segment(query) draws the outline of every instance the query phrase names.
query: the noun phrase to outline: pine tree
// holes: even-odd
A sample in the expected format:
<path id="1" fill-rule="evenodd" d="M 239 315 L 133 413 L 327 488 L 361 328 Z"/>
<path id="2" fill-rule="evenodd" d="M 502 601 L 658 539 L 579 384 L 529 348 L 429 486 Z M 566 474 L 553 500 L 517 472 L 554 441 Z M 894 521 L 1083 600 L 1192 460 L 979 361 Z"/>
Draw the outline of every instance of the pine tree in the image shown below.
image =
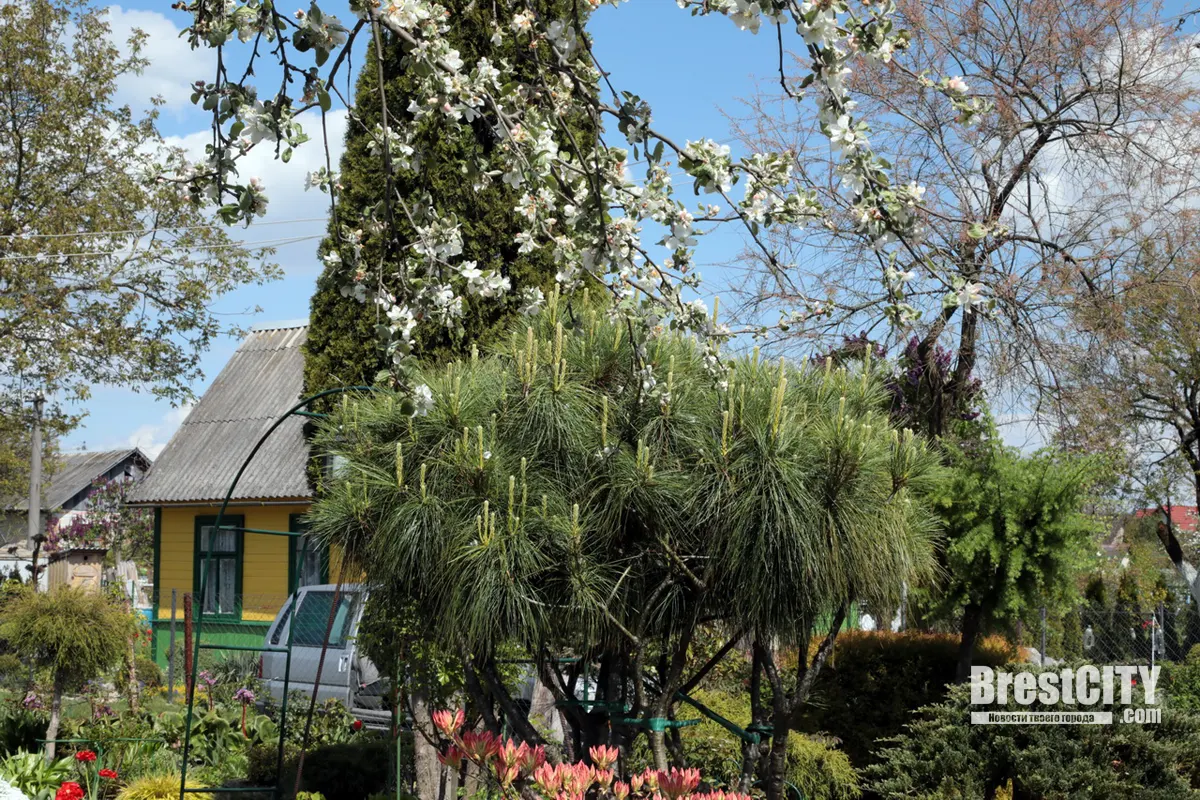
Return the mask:
<path id="1" fill-rule="evenodd" d="M 416 355 L 437 361 L 469 351 L 472 343 L 485 343 L 503 330 L 517 310 L 521 289 L 537 286 L 549 294 L 556 270 L 550 254 L 544 250 L 520 255 L 514 236 L 520 230 L 514 211 L 520 193 L 495 178 L 481 188 L 475 168 L 476 158 L 498 164 L 495 133 L 480 121 L 465 134 L 436 115 L 428 115 L 420 126 L 415 147 L 426 156 L 414 169 L 397 170 L 393 181 L 398 196 L 406 198 L 429 193 L 441 213 L 455 215 L 461 227 L 463 242 L 462 260 L 475 260 L 481 270 L 497 270 L 509 278 L 512 286 L 507 303 L 466 298 L 461 339 L 432 323 L 420 325 L 416 332 Z M 379 371 L 388 366 L 382 346 L 381 314 L 376 306 L 343 295 L 341 290 L 351 279 L 351 269 L 343 263 L 327 264 L 312 300 L 306 363 L 306 387 L 309 393 L 337 386 L 374 384 Z M 357 82 L 353 117 L 349 122 L 341 164 L 338 209 L 319 251 L 323 258 L 335 249 L 339 227 L 362 228 L 363 215 L 384 200 L 386 181 L 382 154 L 372 155 L 373 132 L 382 120 L 376 51 L 372 43 Z M 504 24 L 517 9 L 505 9 L 506 4 L 478 4 L 470 0 L 445 1 L 460 56 L 468 63 L 485 56 L 495 63 L 506 59 L 519 73 L 530 57 L 509 37 L 500 48 L 490 41 L 497 22 Z M 383 32 L 383 65 L 389 120 L 408 121 L 415 82 L 399 40 Z M 363 264 L 395 263 L 403 252 L 382 253 L 382 236 L 366 235 L 362 254 Z M 574 139 L 584 150 L 595 129 L 582 109 L 568 119 Z M 567 0 L 542 0 L 532 5 L 537 12 L 558 19 L 572 18 L 573 4 Z M 399 247 L 414 239 L 414 229 L 399 209 L 393 216 Z M 401 297 L 398 285 L 386 288 Z"/>

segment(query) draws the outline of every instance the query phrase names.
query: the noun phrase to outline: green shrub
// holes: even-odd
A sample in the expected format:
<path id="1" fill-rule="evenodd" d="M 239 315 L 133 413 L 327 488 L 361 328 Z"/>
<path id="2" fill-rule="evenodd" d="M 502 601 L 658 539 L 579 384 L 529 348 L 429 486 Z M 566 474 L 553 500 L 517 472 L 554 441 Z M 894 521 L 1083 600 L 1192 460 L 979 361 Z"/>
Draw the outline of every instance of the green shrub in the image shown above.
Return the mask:
<path id="1" fill-rule="evenodd" d="M 364 796 L 387 790 L 389 781 L 391 741 L 383 737 L 321 747 L 308 754 L 305 759 L 301 790 L 308 792 L 320 793 L 328 800 L 361 800 Z M 296 765 L 291 762 L 289 773 L 294 775 Z"/>
<path id="2" fill-rule="evenodd" d="M 8 783 L 22 792 L 31 800 L 48 800 L 54 796 L 61 783 L 71 778 L 74 774 L 74 761 L 70 757 L 47 763 L 41 752 L 21 752 L 9 756 L 0 762 L 0 774 Z"/>
<path id="3" fill-rule="evenodd" d="M 852 800 L 860 796 L 859 778 L 846 755 L 836 748 L 837 743 L 831 738 L 794 733 L 788 739 L 788 780 L 802 791 L 806 800 Z M 680 737 L 687 766 L 698 768 L 708 785 L 736 788 L 742 768 L 741 740 L 723 726 L 703 716 L 691 705 L 682 702 L 676 711 L 679 719 L 702 719 L 700 724 L 680 729 Z M 750 724 L 749 698 L 745 693 L 733 694 L 715 690 L 699 690 L 691 695 L 697 702 L 743 729 Z M 648 754 L 644 746 L 640 746 L 637 753 L 647 762 L 639 766 L 648 766 Z"/>
<path id="4" fill-rule="evenodd" d="M 124 655 L 131 639 L 138 634 L 138 624 L 122 602 L 108 596 L 63 586 L 44 593 L 27 588 L 6 596 L 0 615 L 0 636 L 26 661 L 50 672 L 52 677 L 52 710 L 59 711 L 64 693 L 108 672 Z M 57 715 L 53 713 L 46 734 L 48 740 L 58 739 Z M 56 745 L 49 740 L 46 744 L 47 755 L 53 756 Z"/>
<path id="5" fill-rule="evenodd" d="M 888 742 L 878 753 L 879 762 L 866 769 L 868 788 L 888 800 L 908 798 L 939 800 L 992 797 L 997 790 L 1012 784 L 1013 798 L 1087 798 L 1091 800 L 1187 800 L 1200 798 L 1200 765 L 1195 754 L 1200 751 L 1200 716 L 1168 709 L 1159 724 L 1065 725 L 971 725 L 970 686 L 953 686 L 944 702 L 922 709 L 906 731 Z M 1019 706 L 1012 700 L 1006 708 L 992 705 L 991 710 L 1066 711 L 1075 707 Z M 1112 706 L 1114 718 L 1121 718 L 1124 706 Z"/>
<path id="6" fill-rule="evenodd" d="M 788 738 L 788 780 L 798 788 L 805 800 L 854 800 L 862 795 L 859 774 L 845 753 L 835 747 L 835 743 L 823 738 L 794 733 Z"/>
<path id="7" fill-rule="evenodd" d="M 274 786 L 277 780 L 278 752 L 277 746 L 273 744 L 257 744 L 248 748 L 247 753 L 248 758 L 247 779 L 251 786 Z M 294 776 L 294 767 L 289 774 L 286 765 L 293 764 L 299 753 L 299 749 L 289 743 L 285 743 L 284 760 L 285 770 L 285 777 L 289 775 Z"/>
<path id="8" fill-rule="evenodd" d="M 155 689 L 161 687 L 164 683 L 163 672 L 152 658 L 138 655 L 135 660 L 135 668 L 137 680 L 143 689 Z M 114 685 L 123 696 L 128 690 L 128 671 L 127 662 L 114 671 Z"/>
<path id="9" fill-rule="evenodd" d="M 343 703 L 335 698 L 316 704 L 313 712 L 307 745 L 309 749 L 320 746 L 347 743 L 355 737 L 354 718 Z M 303 744 L 304 732 L 311 700 L 309 696 L 299 692 L 289 693 L 286 737 L 289 742 L 298 746 Z"/>
<path id="10" fill-rule="evenodd" d="M 1163 665 L 1163 689 L 1171 708 L 1200 713 L 1200 645 L 1196 645 L 1191 648 L 1183 662 Z"/>
<path id="11" fill-rule="evenodd" d="M 12 653 L 0 653 L 0 687 L 19 693 L 27 685 L 30 676 L 28 667 L 22 662 L 18 656 Z"/>
<path id="12" fill-rule="evenodd" d="M 324 796 L 318 792 L 301 792 L 296 795 L 295 800 L 327 800 Z"/>
<path id="13" fill-rule="evenodd" d="M 14 704 L 5 708 L 0 714 L 0 756 L 12 754 L 21 751 L 33 751 L 39 749 L 41 740 L 45 738 L 49 718 L 44 712 L 26 709 Z"/>
<path id="14" fill-rule="evenodd" d="M 181 777 L 179 773 L 144 776 L 131 782 L 122 789 L 117 796 L 117 800 L 178 800 L 180 793 Z M 186 796 L 191 800 L 213 800 L 212 795 L 204 792 L 189 792 Z M 206 788 L 188 779 L 187 789 Z"/>
<path id="15" fill-rule="evenodd" d="M 808 733 L 828 733 L 838 738 L 851 763 L 860 769 L 873 762 L 878 740 L 898 735 L 916 709 L 941 701 L 955 676 L 959 644 L 958 635 L 942 634 L 848 631 L 839 635 L 829 660 L 816 679 L 813 693 L 802 711 L 799 728 Z M 1016 655 L 1011 645 L 1001 637 L 987 637 L 977 642 L 973 664 L 1001 667 Z"/>

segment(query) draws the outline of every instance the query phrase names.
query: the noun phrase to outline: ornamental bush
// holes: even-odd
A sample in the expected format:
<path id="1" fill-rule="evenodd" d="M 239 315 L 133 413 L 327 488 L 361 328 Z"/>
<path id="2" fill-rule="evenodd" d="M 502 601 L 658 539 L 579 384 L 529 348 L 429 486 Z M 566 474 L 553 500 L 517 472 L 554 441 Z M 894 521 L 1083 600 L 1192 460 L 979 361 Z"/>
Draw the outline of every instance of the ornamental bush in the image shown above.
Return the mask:
<path id="1" fill-rule="evenodd" d="M 878 754 L 879 762 L 867 769 L 869 789 L 887 800 L 922 798 L 929 800 L 994 797 L 996 791 L 1011 784 L 1013 800 L 1086 797 L 1090 800 L 1184 800 L 1200 798 L 1200 716 L 1167 708 L 1159 724 L 1063 725 L 971 725 L 970 686 L 956 684 L 943 702 L 923 708 L 903 733 L 888 741 Z M 992 710 L 1060 711 L 1077 709 L 1067 707 L 1017 706 L 1011 699 L 1008 707 L 990 706 Z M 1123 706 L 1113 705 L 1114 719 L 1119 719 Z M 1135 704 L 1139 701 L 1140 689 L 1135 691 Z"/>
<path id="2" fill-rule="evenodd" d="M 64 781 L 74 775 L 75 767 L 71 757 L 49 762 L 32 748 L 30 752 L 19 752 L 9 756 L 0 763 L 0 777 L 22 792 L 31 800 L 49 800 Z"/>
<path id="3" fill-rule="evenodd" d="M 117 800 L 178 800 L 180 794 L 181 776 L 178 772 L 146 776 L 132 782 L 123 788 L 117 796 Z M 213 795 L 205 792 L 190 792 L 185 796 L 191 800 L 213 800 Z M 186 784 L 188 789 L 196 789 L 205 788 L 190 780 Z"/>
<path id="4" fill-rule="evenodd" d="M 797 735 L 789 737 L 787 780 L 798 789 L 807 800 L 853 800 L 861 795 L 859 776 L 846 754 L 839 749 L 836 740 L 826 736 Z M 699 719 L 701 724 L 680 729 L 680 739 L 687 764 L 700 770 L 709 785 L 737 789 L 742 767 L 742 745 L 740 739 L 724 727 L 704 716 L 691 705 L 681 704 L 677 713 L 679 719 Z M 699 703 L 745 730 L 750 724 L 750 703 L 746 695 L 717 690 L 697 690 L 690 695 Z"/>
<path id="5" fill-rule="evenodd" d="M 900 734 L 918 708 L 940 702 L 946 695 L 948 685 L 954 681 L 959 649 L 958 635 L 880 631 L 846 631 L 838 637 L 832 655 L 816 681 L 812 703 L 804 710 L 799 729 L 812 733 L 826 732 L 840 738 L 844 752 L 856 767 L 862 768 L 876 760 L 877 740 Z M 986 637 L 977 646 L 973 663 L 994 667 L 1008 663 L 1016 656 L 1015 648 L 1002 637 Z"/>
<path id="6" fill-rule="evenodd" d="M 631 724 L 618 721 L 612 727 L 625 746 L 646 735 L 658 769 L 668 766 L 662 729 L 651 724 L 672 712 L 693 636 L 704 621 L 753 632 L 760 650 L 824 634 L 852 602 L 897 603 L 903 583 L 930 575 L 936 527 L 923 498 L 938 474 L 937 460 L 920 438 L 890 425 L 881 371 L 869 365 L 847 369 L 761 360 L 757 353 L 723 361 L 694 338 L 670 331 L 631 331 L 580 296 L 569 299 L 550 298 L 546 309 L 491 353 L 425 369 L 418 377 L 427 394 L 416 401 L 384 392 L 346 403 L 321 426 L 318 449 L 345 458 L 344 469 L 308 515 L 312 531 L 366 569 L 366 581 L 413 604 L 425 636 L 478 662 L 482 677 L 467 683 L 475 708 L 501 707 L 505 723 L 526 741 L 540 738 L 499 681 L 495 655 L 502 647 L 591 653 L 611 671 L 610 687 L 651 685 Z M 791 710 L 775 715 L 770 772 L 777 784 L 785 775 Z M 570 706 L 563 715 L 588 746 L 612 741 Z M 639 647 L 672 665 L 650 682 Z M 780 688 L 786 707 L 802 705 L 809 685 Z"/>
<path id="7" fill-rule="evenodd" d="M 124 657 L 130 640 L 139 631 L 135 619 L 122 602 L 104 595 L 70 587 L 60 587 L 48 592 L 25 588 L 9 596 L 0 610 L 0 636 L 26 661 L 51 672 L 53 685 L 50 717 L 46 732 L 47 740 L 57 739 L 64 693 L 104 674 Z M 56 749 L 53 741 L 46 741 L 47 756 L 52 758 Z"/>

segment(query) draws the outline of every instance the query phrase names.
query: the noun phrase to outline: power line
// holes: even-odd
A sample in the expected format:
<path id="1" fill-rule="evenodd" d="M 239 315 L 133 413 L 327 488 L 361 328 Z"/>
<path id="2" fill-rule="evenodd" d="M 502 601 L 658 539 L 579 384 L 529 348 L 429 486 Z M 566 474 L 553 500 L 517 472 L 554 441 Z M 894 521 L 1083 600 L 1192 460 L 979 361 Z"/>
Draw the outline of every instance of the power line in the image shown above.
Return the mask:
<path id="1" fill-rule="evenodd" d="M 206 229 L 218 229 L 232 226 L 216 225 L 197 225 L 191 226 L 163 227 L 100 231 L 83 231 L 71 233 L 47 234 L 17 234 L 0 236 L 0 239 L 48 239 L 95 236 L 112 236 L 139 233 L 139 237 L 162 231 L 176 231 Z M 328 217 L 309 218 L 260 222 L 253 223 L 253 227 L 262 227 L 275 225 L 294 224 L 309 222 L 326 221 Z"/>
<path id="2" fill-rule="evenodd" d="M 196 246 L 183 249 L 204 251 L 219 250 L 234 248 L 258 249 L 264 247 L 275 247 L 305 241 L 325 238 L 323 233 L 310 235 L 252 242 L 232 242 L 224 245 Z M 84 252 L 10 256 L 0 257 L 0 262 L 34 260 L 52 261 L 56 259 L 80 257 L 104 257 L 113 256 L 123 252 L 132 255 L 137 251 L 115 249 L 108 251 L 90 251 Z"/>

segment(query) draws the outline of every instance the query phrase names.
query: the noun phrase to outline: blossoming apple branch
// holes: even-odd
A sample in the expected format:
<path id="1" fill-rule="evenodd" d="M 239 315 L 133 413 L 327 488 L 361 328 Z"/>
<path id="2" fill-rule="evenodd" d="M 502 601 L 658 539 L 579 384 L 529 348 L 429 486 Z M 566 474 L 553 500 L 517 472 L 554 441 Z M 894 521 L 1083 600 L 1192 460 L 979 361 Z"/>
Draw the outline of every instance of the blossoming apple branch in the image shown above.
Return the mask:
<path id="1" fill-rule="evenodd" d="M 402 386 L 416 322 L 431 319 L 452 332 L 459 330 L 464 295 L 499 300 L 511 289 L 507 279 L 463 260 L 460 223 L 429 200 L 402 199 L 392 188 L 393 175 L 421 158 L 415 131 L 431 114 L 457 127 L 484 120 L 495 133 L 505 167 L 491 171 L 485 163 L 467 165 L 480 187 L 498 180 L 523 192 L 515 210 L 525 224 L 516 241 L 524 252 L 548 248 L 559 267 L 558 283 L 568 291 L 588 276 L 609 289 L 615 312 L 649 336 L 666 326 L 699 334 L 709 345 L 711 373 L 720 382 L 719 344 L 735 333 L 704 302 L 683 299 L 701 284 L 694 262 L 698 236 L 725 222 L 738 222 L 777 270 L 784 270 L 758 233 L 778 223 L 821 223 L 827 211 L 791 179 L 793 153 L 755 153 L 735 161 L 727 147 L 702 137 L 679 144 L 651 127 L 651 108 L 635 94 L 617 91 L 595 57 L 583 27 L 585 12 L 601 0 L 576 3 L 567 19 L 546 19 L 526 7 L 494 23 L 492 42 L 514 38 L 527 47 L 534 78 L 520 81 L 509 66 L 482 57 L 468 65 L 450 42 L 451 14 L 432 0 L 350 0 L 358 20 L 351 30 L 314 4 L 288 17 L 270 0 L 194 0 L 175 4 L 192 15 L 190 44 L 214 48 L 217 68 L 212 83 L 198 82 L 192 99 L 214 115 L 207 161 L 178 176 L 196 202 L 216 201 L 226 221 L 246 221 L 266 212 L 268 189 L 255 179 L 237 183 L 237 162 L 253 149 L 269 142 L 283 161 L 308 138 L 295 118 L 306 109 L 320 108 L 323 123 L 336 94 L 349 110 L 351 124 L 365 125 L 333 82 L 364 29 L 378 42 L 383 30 L 404 43 L 424 101 L 409 106 L 410 119 L 388 115 L 383 83 L 379 84 L 383 122 L 369 131 L 389 182 L 383 203 L 366 213 L 357 227 L 343 226 L 326 261 L 342 272 L 344 294 L 378 305 L 387 320 L 394 371 Z M 798 102 L 811 96 L 831 147 L 842 159 L 839 171 L 843 190 L 853 195 L 859 225 L 878 243 L 896 322 L 910 322 L 916 313 L 903 299 L 912 270 L 894 268 L 906 253 L 920 266 L 908 242 L 921 235 L 921 185 L 894 181 L 892 165 L 871 150 L 869 123 L 858 118 L 845 81 L 853 66 L 888 63 L 909 45 L 909 33 L 894 28 L 892 2 L 829 0 L 678 0 L 693 15 L 721 14 L 750 34 L 774 25 L 781 56 L 780 80 Z M 958 76 L 930 78 L 913 77 L 942 93 L 966 125 L 988 108 Z M 611 146 L 603 133 L 585 150 L 564 121 L 572 108 L 585 110 L 597 127 L 612 119 L 624 142 Z M 782 73 L 785 28 L 793 28 L 811 59 L 811 72 L 794 85 Z M 265 44 L 284 75 L 275 96 L 265 102 L 249 79 Z M 670 158 L 693 180 L 693 190 L 723 201 L 690 209 L 671 185 Z M 406 256 L 397 267 L 364 262 L 363 240 L 381 236 Z M 775 325 L 792 326 L 826 313 L 826 300 L 804 296 Z M 341 185 L 330 161 L 326 136 L 326 166 L 309 176 L 309 184 L 329 193 L 333 212 Z M 985 303 L 978 286 L 947 286 L 946 302 L 975 309 Z M 663 225 L 669 233 L 656 243 L 670 254 L 656 259 L 643 239 L 643 224 Z M 252 45 L 241 69 L 233 69 L 227 44 L 235 37 Z M 396 243 L 396 214 L 403 214 L 417 234 L 413 242 Z M 522 309 L 535 313 L 544 298 L 531 288 L 521 299 Z M 646 163 L 644 181 L 632 178 L 630 153 Z M 604 103 L 587 88 L 602 81 L 612 99 Z M 745 181 L 741 200 L 731 195 L 733 185 Z M 747 332 L 765 334 L 771 326 L 758 325 Z M 384 286 L 400 287 L 399 297 Z"/>

